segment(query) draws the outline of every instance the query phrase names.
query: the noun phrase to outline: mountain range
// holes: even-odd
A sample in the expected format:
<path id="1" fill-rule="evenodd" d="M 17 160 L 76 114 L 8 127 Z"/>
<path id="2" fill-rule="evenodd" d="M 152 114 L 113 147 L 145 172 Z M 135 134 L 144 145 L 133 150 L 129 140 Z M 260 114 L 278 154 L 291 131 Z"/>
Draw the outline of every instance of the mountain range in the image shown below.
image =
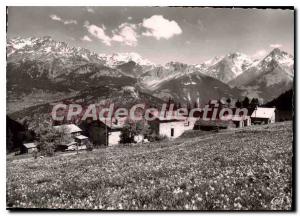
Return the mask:
<path id="1" fill-rule="evenodd" d="M 7 40 L 7 112 L 11 113 L 35 106 L 47 104 L 65 99 L 76 100 L 87 100 L 94 103 L 112 98 L 116 101 L 126 95 L 129 99 L 119 104 L 126 106 L 136 101 L 159 104 L 171 97 L 180 102 L 194 102 L 205 103 L 210 99 L 217 99 L 223 97 L 229 97 L 240 98 L 246 96 L 259 98 L 265 101 L 269 101 L 275 98 L 292 87 L 294 74 L 294 60 L 293 56 L 279 49 L 274 49 L 262 59 L 254 60 L 242 53 L 237 52 L 213 58 L 202 63 L 191 65 L 179 62 L 170 62 L 164 65 L 158 65 L 142 57 L 137 53 L 98 54 L 87 49 L 71 47 L 67 43 L 55 41 L 50 37 L 39 38 L 35 37 L 25 38 L 18 37 Z"/>

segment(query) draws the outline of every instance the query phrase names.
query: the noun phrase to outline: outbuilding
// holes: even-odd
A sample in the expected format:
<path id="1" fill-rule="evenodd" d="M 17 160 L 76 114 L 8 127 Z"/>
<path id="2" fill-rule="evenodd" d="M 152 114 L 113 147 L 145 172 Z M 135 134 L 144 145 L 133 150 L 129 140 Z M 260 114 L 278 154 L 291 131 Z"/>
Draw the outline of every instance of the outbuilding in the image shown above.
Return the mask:
<path id="1" fill-rule="evenodd" d="M 35 151 L 37 151 L 37 145 L 36 144 L 32 142 L 33 143 L 24 143 L 23 146 L 25 152 L 27 153 L 31 153 Z"/>
<path id="2" fill-rule="evenodd" d="M 183 119 L 169 118 L 171 119 L 165 118 L 155 118 L 157 119 L 148 122 L 148 123 L 150 126 L 152 131 L 156 134 L 161 136 L 165 136 L 169 138 L 176 138 L 183 134 L 183 132 L 187 130 L 188 125 L 187 125 L 185 120 Z"/>

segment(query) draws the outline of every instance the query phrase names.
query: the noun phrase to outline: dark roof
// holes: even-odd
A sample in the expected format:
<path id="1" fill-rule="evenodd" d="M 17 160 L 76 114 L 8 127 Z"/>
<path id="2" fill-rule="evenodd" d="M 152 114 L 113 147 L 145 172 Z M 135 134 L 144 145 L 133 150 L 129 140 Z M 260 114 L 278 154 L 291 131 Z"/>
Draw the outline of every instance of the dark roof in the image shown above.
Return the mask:
<path id="1" fill-rule="evenodd" d="M 156 119 L 161 123 L 174 122 L 181 122 L 186 120 L 174 119 L 162 119 L 164 120 L 160 119 Z"/>
<path id="2" fill-rule="evenodd" d="M 229 121 L 221 120 L 208 120 L 208 121 L 206 120 L 200 119 L 196 121 L 195 124 L 195 125 L 202 126 L 228 126 L 230 124 Z"/>

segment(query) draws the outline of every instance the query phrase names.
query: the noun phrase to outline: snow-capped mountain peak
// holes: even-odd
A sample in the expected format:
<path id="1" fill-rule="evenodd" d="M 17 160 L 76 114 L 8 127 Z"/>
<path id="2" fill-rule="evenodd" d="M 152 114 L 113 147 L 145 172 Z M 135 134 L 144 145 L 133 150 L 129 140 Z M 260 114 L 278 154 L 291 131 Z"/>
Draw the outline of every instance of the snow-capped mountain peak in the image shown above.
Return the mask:
<path id="1" fill-rule="evenodd" d="M 138 64 L 144 66 L 154 66 L 156 65 L 147 59 L 142 58 L 142 56 L 137 53 L 133 52 L 126 52 L 124 53 L 114 53 L 110 55 L 108 54 L 99 54 L 100 59 L 101 59 L 105 60 L 107 65 L 111 67 L 114 67 L 118 65 L 132 61 L 133 61 Z"/>
<path id="2" fill-rule="evenodd" d="M 57 55 L 66 57 L 77 56 L 81 57 L 86 60 L 95 62 L 99 61 L 110 67 L 114 67 L 120 64 L 126 63 L 132 61 L 140 65 L 147 66 L 155 66 L 155 64 L 139 55 L 139 54 L 134 52 L 106 54 L 98 54 L 87 49 L 78 47 L 73 47 L 69 46 L 66 42 L 60 42 L 53 40 L 50 36 L 40 37 L 42 38 L 35 37 L 21 38 L 19 37 L 7 40 L 7 57 L 11 57 L 14 53 L 15 57 L 19 54 L 26 55 L 26 54 L 31 55 Z"/>
<path id="3" fill-rule="evenodd" d="M 277 62 L 282 65 L 289 67 L 293 66 L 294 62 L 294 60 L 293 56 L 284 51 L 280 50 L 279 48 L 275 48 L 262 60 L 266 62 L 271 62 L 272 60 Z"/>
<path id="4" fill-rule="evenodd" d="M 222 57 L 216 57 L 212 59 L 205 62 L 204 61 L 204 66 L 206 66 L 203 71 L 204 74 L 220 80 L 226 83 L 230 81 L 242 73 L 248 68 L 250 67 L 253 62 L 252 61 L 247 55 L 238 52 L 234 52 Z"/>
<path id="5" fill-rule="evenodd" d="M 284 81 L 283 83 L 287 83 L 293 80 L 294 72 L 294 60 L 293 56 L 277 48 L 273 49 L 268 55 L 259 61 L 255 61 L 251 66 L 251 67 L 246 70 L 241 74 L 229 83 L 232 86 L 241 87 L 255 85 L 259 86 L 259 83 L 263 81 L 266 86 L 271 86 L 275 84 L 278 84 Z"/>
<path id="6" fill-rule="evenodd" d="M 220 61 L 225 57 L 223 56 L 217 56 L 208 60 L 203 63 L 205 66 L 210 66 L 214 65 Z"/>

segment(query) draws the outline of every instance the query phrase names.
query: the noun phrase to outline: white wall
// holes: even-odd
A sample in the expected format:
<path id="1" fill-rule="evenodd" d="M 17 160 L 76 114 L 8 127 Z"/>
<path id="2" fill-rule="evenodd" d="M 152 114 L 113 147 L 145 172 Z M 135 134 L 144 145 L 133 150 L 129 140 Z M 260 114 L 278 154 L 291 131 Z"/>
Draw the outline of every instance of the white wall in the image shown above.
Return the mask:
<path id="1" fill-rule="evenodd" d="M 159 128 L 159 133 L 160 135 L 164 135 L 170 138 L 174 138 L 176 138 L 180 136 L 184 131 L 189 129 L 189 127 L 184 126 L 185 121 L 182 121 L 178 122 L 170 122 L 160 123 Z M 174 128 L 174 136 L 172 137 L 171 136 L 171 128 Z"/>
<path id="2" fill-rule="evenodd" d="M 190 117 L 192 118 L 187 118 L 185 121 L 185 130 L 193 130 L 194 126 L 196 122 L 199 118 Z"/>
<path id="3" fill-rule="evenodd" d="M 271 123 L 275 123 L 275 111 L 272 115 L 271 119 Z"/>
<path id="4" fill-rule="evenodd" d="M 121 131 L 111 131 L 108 137 L 108 145 L 111 146 L 119 144 L 120 140 Z"/>

